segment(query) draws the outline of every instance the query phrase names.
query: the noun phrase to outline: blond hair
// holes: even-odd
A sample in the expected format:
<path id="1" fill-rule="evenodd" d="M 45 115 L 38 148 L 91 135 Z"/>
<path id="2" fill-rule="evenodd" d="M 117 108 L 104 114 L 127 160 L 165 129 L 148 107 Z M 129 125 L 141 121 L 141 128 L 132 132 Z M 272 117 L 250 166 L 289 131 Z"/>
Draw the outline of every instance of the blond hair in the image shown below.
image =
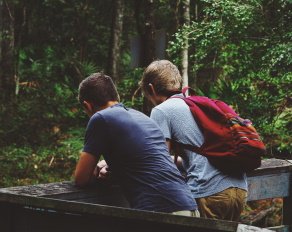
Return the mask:
<path id="1" fill-rule="evenodd" d="M 177 67 L 171 62 L 167 60 L 156 60 L 158 61 L 153 61 L 145 70 L 143 74 L 142 79 L 140 83 L 140 86 L 144 94 L 149 95 L 149 85 L 152 84 L 157 94 L 165 96 L 169 96 L 181 90 L 182 86 L 182 78 Z"/>

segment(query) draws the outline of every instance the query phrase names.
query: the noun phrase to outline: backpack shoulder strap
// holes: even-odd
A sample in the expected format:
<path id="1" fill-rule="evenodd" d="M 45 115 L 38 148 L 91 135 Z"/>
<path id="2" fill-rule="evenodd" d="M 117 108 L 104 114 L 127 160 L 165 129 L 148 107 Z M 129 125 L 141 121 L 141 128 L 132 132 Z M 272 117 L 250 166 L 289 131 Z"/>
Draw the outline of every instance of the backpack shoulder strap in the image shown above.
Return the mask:
<path id="1" fill-rule="evenodd" d="M 189 90 L 190 95 L 192 96 L 196 95 L 196 91 L 190 87 L 188 86 L 184 87 L 182 90 L 182 94 L 183 92 L 184 97 L 187 97 L 187 93 Z"/>
<path id="2" fill-rule="evenodd" d="M 227 113 L 234 115 L 234 116 L 238 116 L 238 114 L 234 111 L 232 107 L 228 105 L 224 102 L 220 100 L 213 100 L 216 105 L 226 114 L 229 114 Z"/>
<path id="3" fill-rule="evenodd" d="M 231 114 L 235 116 L 238 116 L 238 114 L 228 105 L 224 102 L 220 100 L 214 99 L 209 99 L 205 97 L 199 98 L 201 97 L 196 95 L 196 91 L 188 86 L 187 86 L 182 89 L 182 92 L 185 98 L 187 98 L 187 91 L 189 91 L 190 96 L 196 96 L 195 100 L 194 98 L 190 101 L 186 100 L 186 104 L 188 102 L 189 107 L 192 103 L 195 104 L 205 104 L 204 102 L 208 101 L 207 100 L 207 99 L 213 102 L 214 104 L 212 105 L 221 111 L 226 114 Z"/>

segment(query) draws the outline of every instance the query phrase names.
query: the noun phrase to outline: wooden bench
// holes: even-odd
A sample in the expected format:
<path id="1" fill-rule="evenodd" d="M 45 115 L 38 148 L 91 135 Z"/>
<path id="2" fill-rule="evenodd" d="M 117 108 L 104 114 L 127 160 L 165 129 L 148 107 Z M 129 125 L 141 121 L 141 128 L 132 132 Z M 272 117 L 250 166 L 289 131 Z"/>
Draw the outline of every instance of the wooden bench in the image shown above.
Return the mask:
<path id="1" fill-rule="evenodd" d="M 187 217 L 161 213 L 129 209 L 127 202 L 124 198 L 118 186 L 105 186 L 98 184 L 87 189 L 77 189 L 72 182 L 65 182 L 5 188 L 0 189 L 0 232 L 34 232 L 38 231 L 45 232 L 49 231 L 60 232 L 71 231 L 90 232 L 94 231 L 109 232 L 163 232 L 161 231 L 173 232 L 177 231 L 182 232 L 190 231 L 195 232 L 240 231 L 281 231 L 285 232 L 292 231 L 292 163 L 288 161 L 276 159 L 271 159 L 262 161 L 262 166 L 248 175 L 249 192 L 248 197 L 248 201 L 279 197 L 283 197 L 284 201 L 283 210 L 283 225 L 277 227 L 265 229 L 229 221 Z"/>

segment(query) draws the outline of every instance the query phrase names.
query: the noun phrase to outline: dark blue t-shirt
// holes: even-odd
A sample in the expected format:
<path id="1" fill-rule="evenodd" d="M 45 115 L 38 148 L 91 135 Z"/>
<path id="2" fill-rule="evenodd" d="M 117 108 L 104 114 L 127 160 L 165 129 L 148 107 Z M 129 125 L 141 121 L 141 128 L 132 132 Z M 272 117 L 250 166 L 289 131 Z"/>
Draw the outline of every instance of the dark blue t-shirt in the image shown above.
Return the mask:
<path id="1" fill-rule="evenodd" d="M 142 113 L 132 109 L 126 109 L 122 104 L 118 104 L 96 113 L 92 116 L 88 124 L 85 137 L 85 143 L 83 151 L 97 156 L 103 155 L 113 174 L 122 188 L 132 208 L 144 210 L 163 212 L 173 212 L 183 210 L 191 210 L 198 209 L 183 178 L 169 155 L 167 146 L 164 137 L 157 124 L 151 119 Z"/>

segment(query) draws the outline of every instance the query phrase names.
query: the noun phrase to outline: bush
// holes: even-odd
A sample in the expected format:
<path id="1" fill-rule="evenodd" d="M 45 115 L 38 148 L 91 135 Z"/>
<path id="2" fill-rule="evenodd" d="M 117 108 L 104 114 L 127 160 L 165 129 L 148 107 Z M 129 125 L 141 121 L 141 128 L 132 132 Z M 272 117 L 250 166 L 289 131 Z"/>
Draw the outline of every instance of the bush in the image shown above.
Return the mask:
<path id="1" fill-rule="evenodd" d="M 4 147 L 0 150 L 0 187 L 36 184 L 42 183 L 57 182 L 65 180 L 72 180 L 72 175 L 81 150 L 83 146 L 83 137 L 84 129 L 74 129 L 62 134 L 56 144 L 49 146 L 34 147 L 26 145 L 27 146 L 17 146 L 16 144 Z"/>

